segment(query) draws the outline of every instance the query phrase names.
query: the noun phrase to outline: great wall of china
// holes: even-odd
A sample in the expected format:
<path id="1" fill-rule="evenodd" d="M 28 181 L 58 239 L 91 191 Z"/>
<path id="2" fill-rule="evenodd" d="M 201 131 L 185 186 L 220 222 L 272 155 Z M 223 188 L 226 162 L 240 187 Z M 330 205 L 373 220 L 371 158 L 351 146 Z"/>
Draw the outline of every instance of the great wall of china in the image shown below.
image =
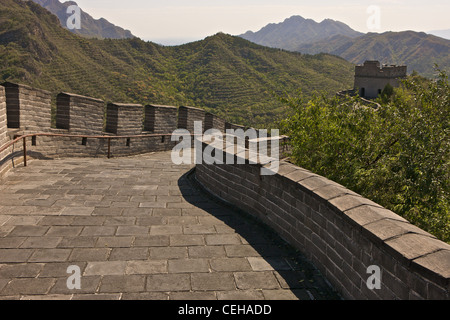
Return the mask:
<path id="1" fill-rule="evenodd" d="M 228 157 L 241 160 L 247 164 L 197 164 L 195 170 L 195 177 L 207 192 L 257 218 L 278 233 L 282 238 L 301 252 L 315 265 L 342 296 L 347 299 L 450 299 L 450 246 L 411 224 L 394 213 L 334 182 L 282 160 L 277 174 L 263 177 L 260 172 L 262 164 L 249 164 L 247 154 L 230 153 Z M 0 154 L 0 178 L 14 175 L 14 168 L 23 165 L 23 147 L 29 158 L 46 159 L 78 157 L 106 157 L 109 151 L 115 157 L 170 150 L 177 144 L 171 140 L 172 131 L 181 128 L 193 131 L 194 120 L 204 122 L 204 130 L 215 128 L 221 130 L 243 128 L 229 123 L 201 109 L 193 108 L 150 105 L 146 106 L 104 102 L 100 100 L 68 93 L 61 93 L 56 96 L 56 129 L 51 126 L 52 93 L 22 85 L 7 83 L 0 87 L 0 148 L 9 144 L 16 138 L 25 135 L 31 135 L 27 139 L 5 148 Z M 369 289 L 366 283 L 370 275 L 367 270 L 376 265 L 381 271 L 381 288 Z M 203 142 L 204 149 L 209 145 Z"/>

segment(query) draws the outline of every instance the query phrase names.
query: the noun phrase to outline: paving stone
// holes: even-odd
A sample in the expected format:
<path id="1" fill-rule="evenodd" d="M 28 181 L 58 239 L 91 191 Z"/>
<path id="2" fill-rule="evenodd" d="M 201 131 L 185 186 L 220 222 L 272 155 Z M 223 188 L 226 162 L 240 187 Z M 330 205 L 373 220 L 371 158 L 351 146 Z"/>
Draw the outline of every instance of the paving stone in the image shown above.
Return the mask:
<path id="1" fill-rule="evenodd" d="M 121 296 L 120 292 L 116 294 L 74 294 L 72 300 L 80 300 L 84 301 L 89 300 L 98 300 L 102 301 L 113 300 L 120 300 Z"/>
<path id="2" fill-rule="evenodd" d="M 130 236 L 113 236 L 111 237 L 99 237 L 97 241 L 95 246 L 97 247 L 116 248 L 131 248 L 134 240 L 134 237 Z"/>
<path id="3" fill-rule="evenodd" d="M 214 272 L 216 273 L 191 273 L 192 285 L 192 290 L 209 291 L 214 291 L 235 290 L 236 288 L 235 282 L 232 273 Z"/>
<path id="4" fill-rule="evenodd" d="M 51 226 L 46 235 L 47 236 L 57 237 L 61 236 L 66 237 L 74 237 L 79 235 L 82 231 L 83 227 L 79 226 Z"/>
<path id="5" fill-rule="evenodd" d="M 145 291 L 145 284 L 146 277 L 139 275 L 110 275 L 102 277 L 101 284 L 99 290 L 100 293 L 105 293 L 128 292 L 141 292 Z"/>
<path id="6" fill-rule="evenodd" d="M 107 260 L 111 252 L 111 249 L 105 248 L 77 248 L 73 249 L 71 254 L 69 258 L 69 261 L 103 261 Z"/>
<path id="7" fill-rule="evenodd" d="M 147 276 L 146 290 L 152 292 L 156 291 L 157 292 L 168 292 L 187 291 L 191 291 L 191 280 L 189 274 L 161 274 L 157 275 L 151 275 Z"/>
<path id="8" fill-rule="evenodd" d="M 149 227 L 143 226 L 120 226 L 118 227 L 117 228 L 116 235 L 121 236 L 130 236 L 137 235 L 141 236 L 144 235 L 149 234 Z"/>
<path id="9" fill-rule="evenodd" d="M 188 248 L 189 252 L 189 257 L 192 258 L 212 258 L 225 257 L 225 251 L 223 246 L 192 246 Z"/>
<path id="10" fill-rule="evenodd" d="M 145 247 L 137 247 L 133 248 L 113 248 L 110 256 L 109 259 L 111 261 L 117 260 L 118 261 L 123 260 L 121 261 L 136 260 L 144 260 L 148 259 L 149 253 L 148 254 L 149 249 Z"/>
<path id="11" fill-rule="evenodd" d="M 36 237 L 42 236 L 48 231 L 49 227 L 45 226 L 17 226 L 13 228 L 13 230 L 8 234 L 11 236 L 23 236 L 27 237 L 38 236 Z"/>
<path id="12" fill-rule="evenodd" d="M 293 291 L 289 290 L 262 290 L 265 299 L 268 300 L 275 300 L 279 301 L 282 300 L 299 300 L 299 298 Z"/>
<path id="13" fill-rule="evenodd" d="M 0 265 L 0 279 L 3 278 L 3 279 L 8 278 L 10 279 L 15 278 L 35 278 L 40 273 L 44 266 L 44 264 L 34 263 L 36 264 L 8 264 Z"/>
<path id="14" fill-rule="evenodd" d="M 203 272 L 209 272 L 210 270 L 208 261 L 205 259 L 177 259 L 175 260 L 169 260 L 168 263 L 168 272 L 171 273 L 182 273 Z"/>
<path id="15" fill-rule="evenodd" d="M 26 262 L 32 254 L 35 251 L 31 249 L 0 249 L 0 263 L 17 263 Z"/>
<path id="16" fill-rule="evenodd" d="M 41 220 L 45 217 L 42 216 L 13 216 L 7 220 L 3 225 L 9 225 L 18 226 L 31 225 L 33 226 L 38 224 L 40 220 Z"/>
<path id="17" fill-rule="evenodd" d="M 106 218 L 102 216 L 77 216 L 75 217 L 71 217 L 74 221 L 70 224 L 73 226 L 102 226 Z"/>
<path id="18" fill-rule="evenodd" d="M 37 249 L 30 258 L 28 262 L 61 262 L 66 261 L 71 253 L 72 249 Z"/>
<path id="19" fill-rule="evenodd" d="M 92 275 L 121 275 L 125 274 L 125 270 L 127 262 L 125 261 L 107 261 L 103 262 L 88 262 L 88 264 L 83 274 L 87 276 Z"/>
<path id="20" fill-rule="evenodd" d="M 183 227 L 183 233 L 186 234 L 200 234 L 204 235 L 209 234 L 216 234 L 217 232 L 214 226 L 212 225 L 202 225 L 198 224 L 196 225 L 188 225 Z"/>
<path id="21" fill-rule="evenodd" d="M 89 216 L 93 214 L 94 214 L 95 208 L 93 207 L 86 207 L 82 206 L 84 207 L 70 207 L 64 208 L 61 214 L 63 216 Z"/>
<path id="22" fill-rule="evenodd" d="M 169 298 L 170 300 L 181 301 L 202 301 L 213 300 L 217 300 L 216 293 L 214 292 L 170 292 L 169 294 Z"/>
<path id="23" fill-rule="evenodd" d="M 54 237 L 45 236 L 41 237 L 30 237 L 25 240 L 20 246 L 22 248 L 56 248 L 61 241 L 62 241 L 62 237 Z"/>
<path id="24" fill-rule="evenodd" d="M 41 220 L 39 221 L 38 225 L 45 226 L 68 226 L 72 224 L 74 220 L 74 217 L 70 216 L 46 216 Z"/>
<path id="25" fill-rule="evenodd" d="M 119 226 L 130 225 L 134 225 L 136 221 L 136 218 L 134 217 L 107 217 L 105 220 L 103 225 L 106 226 Z"/>
<path id="26" fill-rule="evenodd" d="M 19 295 L 40 294 L 45 294 L 49 292 L 50 288 L 54 285 L 55 281 L 54 279 L 49 279 L 35 278 L 33 279 L 15 279 L 11 280 L 1 292 L 0 295 L 10 296 Z"/>
<path id="27" fill-rule="evenodd" d="M 101 276 L 82 276 L 80 279 L 80 289 L 69 289 L 67 286 L 67 277 L 57 279 L 55 284 L 50 291 L 51 294 L 84 294 L 82 293 L 89 294 L 94 294 L 98 291 L 99 285 L 100 287 Z M 68 273 L 66 277 L 70 276 Z"/>
<path id="28" fill-rule="evenodd" d="M 286 262 L 286 260 L 278 258 L 271 258 L 253 257 L 249 257 L 247 258 L 251 266 L 254 271 L 262 271 L 283 270 L 291 270 L 291 269 L 290 265 Z"/>
<path id="29" fill-rule="evenodd" d="M 70 294 L 71 295 L 55 294 L 47 294 L 45 295 L 26 295 L 21 297 L 20 300 L 35 300 L 56 301 L 71 300 L 73 296 Z"/>
<path id="30" fill-rule="evenodd" d="M 237 245 L 242 243 L 238 235 L 234 234 L 218 234 L 216 235 L 206 235 L 205 238 L 207 245 L 212 245 L 210 246 L 219 245 L 233 245 L 233 244 Z"/>
<path id="31" fill-rule="evenodd" d="M 210 261 L 211 269 L 215 271 L 224 272 L 250 271 L 253 269 L 252 268 L 247 259 L 243 258 L 220 258 L 218 259 L 211 259 Z"/>
<path id="32" fill-rule="evenodd" d="M 170 245 L 170 240 L 169 236 L 163 235 L 159 236 L 136 236 L 134 243 L 134 246 L 138 247 L 142 246 L 147 247 L 165 247 Z"/>
<path id="33" fill-rule="evenodd" d="M 1 238 L 0 236 L 0 248 L 3 249 L 12 249 L 17 248 L 28 238 L 24 237 L 11 237 Z"/>
<path id="34" fill-rule="evenodd" d="M 236 245 L 234 246 L 225 246 L 225 250 L 228 257 L 255 257 L 260 256 L 258 252 L 251 246 L 249 245 Z"/>
<path id="35" fill-rule="evenodd" d="M 182 259 L 187 258 L 188 254 L 187 247 L 156 247 L 154 248 L 150 248 L 150 258 L 153 259 Z"/>
<path id="36" fill-rule="evenodd" d="M 84 237 L 78 236 L 80 237 L 64 237 L 58 245 L 58 248 L 88 248 L 95 247 L 95 243 L 97 242 L 97 237 Z"/>
<path id="37" fill-rule="evenodd" d="M 142 292 L 138 293 L 123 293 L 121 300 L 134 300 L 132 301 L 140 300 L 144 300 L 148 301 L 149 300 L 153 301 L 164 300 L 168 300 L 170 296 L 166 293 L 160 292 Z"/>
<path id="38" fill-rule="evenodd" d="M 67 279 L 70 275 L 67 271 L 69 266 L 73 266 L 75 265 L 79 267 L 82 273 L 83 273 L 84 270 L 87 264 L 86 262 L 75 261 L 70 261 L 72 262 L 59 262 L 45 263 L 43 268 L 39 275 L 40 278 L 62 278 Z"/>
<path id="39" fill-rule="evenodd" d="M 167 273 L 167 260 L 141 260 L 139 261 L 128 261 L 126 268 L 126 274 L 158 274 Z"/>
<path id="40" fill-rule="evenodd" d="M 150 235 L 165 235 L 182 234 L 183 232 L 182 227 L 180 226 L 167 225 L 164 225 L 160 226 L 151 226 L 150 229 Z"/>
<path id="41" fill-rule="evenodd" d="M 234 290 L 236 291 L 231 291 L 217 292 L 217 296 L 218 300 L 228 300 L 232 301 L 246 300 L 244 301 L 253 300 L 264 300 L 264 296 L 261 290 Z"/>
<path id="42" fill-rule="evenodd" d="M 83 236 L 112 236 L 114 235 L 116 231 L 116 227 L 114 226 L 87 226 L 85 227 L 84 227 L 80 235 Z"/>
<path id="43" fill-rule="evenodd" d="M 242 290 L 255 289 L 279 289 L 280 287 L 278 282 L 272 272 L 237 272 L 233 274 L 235 276 L 237 288 Z"/>
<path id="44" fill-rule="evenodd" d="M 171 235 L 170 238 L 170 246 L 201 246 L 205 244 L 204 237 L 201 235 Z"/>

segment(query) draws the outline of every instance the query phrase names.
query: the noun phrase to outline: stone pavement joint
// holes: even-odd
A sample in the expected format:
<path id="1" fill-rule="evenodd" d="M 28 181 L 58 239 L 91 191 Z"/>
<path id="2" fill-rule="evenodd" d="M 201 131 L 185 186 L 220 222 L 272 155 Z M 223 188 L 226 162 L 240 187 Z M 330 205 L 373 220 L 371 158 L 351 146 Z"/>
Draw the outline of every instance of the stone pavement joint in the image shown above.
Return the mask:
<path id="1" fill-rule="evenodd" d="M 335 299 L 339 298 L 315 268 L 296 251 L 285 243 L 272 231 L 232 208 L 225 206 L 198 189 L 188 173 L 194 167 L 189 165 L 173 166 L 169 151 L 122 158 L 104 159 L 85 158 L 81 159 L 35 160 L 27 167 L 16 167 L 0 182 L 0 299 L 54 300 L 125 299 L 173 300 L 190 299 L 208 300 L 212 299 L 255 300 Z M 67 267 L 77 265 L 81 272 L 81 290 L 67 289 Z"/>

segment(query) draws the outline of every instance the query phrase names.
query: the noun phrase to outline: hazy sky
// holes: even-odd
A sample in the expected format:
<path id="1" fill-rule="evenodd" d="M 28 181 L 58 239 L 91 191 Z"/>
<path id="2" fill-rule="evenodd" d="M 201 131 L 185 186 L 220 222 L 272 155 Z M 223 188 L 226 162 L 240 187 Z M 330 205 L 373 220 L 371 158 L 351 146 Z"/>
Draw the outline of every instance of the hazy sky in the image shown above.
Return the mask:
<path id="1" fill-rule="evenodd" d="M 256 31 L 269 23 L 278 23 L 293 15 L 300 15 L 304 17 L 313 19 L 319 22 L 326 18 L 342 21 L 354 29 L 363 32 L 372 31 L 376 32 L 409 30 L 420 31 L 427 31 L 445 29 L 450 29 L 450 0 L 365 0 L 361 1 L 351 0 L 308 0 L 162 0 L 75 0 L 80 7 L 97 19 L 103 17 L 113 23 L 131 31 L 135 35 L 146 40 L 167 42 L 167 40 L 198 40 L 221 31 L 227 33 L 235 35 L 243 33 L 249 30 Z M 379 20 L 373 20 L 374 11 L 366 12 L 370 6 L 377 6 L 380 10 Z M 368 29 L 367 21 L 380 21 L 379 29 Z"/>

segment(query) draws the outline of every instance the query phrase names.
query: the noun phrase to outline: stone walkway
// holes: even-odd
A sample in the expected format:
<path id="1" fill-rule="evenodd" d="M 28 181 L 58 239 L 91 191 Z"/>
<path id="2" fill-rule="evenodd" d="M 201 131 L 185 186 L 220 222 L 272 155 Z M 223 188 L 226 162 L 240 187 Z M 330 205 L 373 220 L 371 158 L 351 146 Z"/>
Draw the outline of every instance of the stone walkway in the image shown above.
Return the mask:
<path id="1" fill-rule="evenodd" d="M 31 162 L 28 167 L 18 167 L 0 182 L 0 299 L 168 299 L 181 300 L 188 299 L 269 300 L 292 299 L 332 299 L 336 298 L 318 272 L 297 253 L 268 230 L 251 219 L 215 201 L 200 191 L 186 174 L 193 166 L 176 166 L 171 163 L 169 151 L 117 159 L 68 159 Z M 67 280 L 72 274 L 67 273 L 69 266 L 79 266 L 81 273 L 81 289 L 68 289 Z"/>

